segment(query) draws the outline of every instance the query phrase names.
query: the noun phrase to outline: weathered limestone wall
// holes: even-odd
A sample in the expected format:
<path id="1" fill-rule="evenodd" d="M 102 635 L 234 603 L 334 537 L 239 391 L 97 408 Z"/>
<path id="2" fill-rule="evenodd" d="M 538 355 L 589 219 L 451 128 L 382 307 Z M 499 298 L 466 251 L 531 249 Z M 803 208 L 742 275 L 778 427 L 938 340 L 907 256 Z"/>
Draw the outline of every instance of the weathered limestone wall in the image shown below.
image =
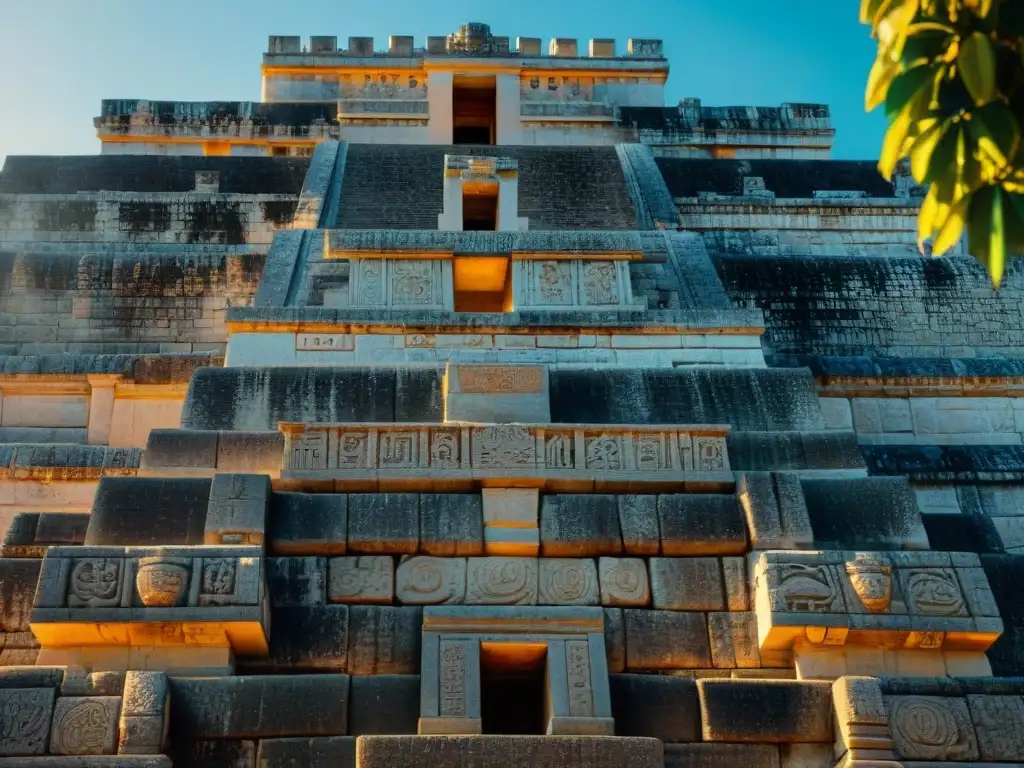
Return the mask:
<path id="1" fill-rule="evenodd" d="M 264 250 L 251 246 L 128 245 L 51 244 L 0 250 L 0 350 L 10 355 L 33 355 L 63 352 L 84 353 L 197 352 L 224 349 L 227 336 L 225 320 L 228 307 L 250 305 L 264 267 Z"/>
<path id="2" fill-rule="evenodd" d="M 0 244 L 9 247 L 24 243 L 57 242 L 205 244 L 270 244 L 275 232 L 292 226 L 298 195 L 258 195 L 187 193 L 100 192 L 64 195 L 0 194 Z"/>

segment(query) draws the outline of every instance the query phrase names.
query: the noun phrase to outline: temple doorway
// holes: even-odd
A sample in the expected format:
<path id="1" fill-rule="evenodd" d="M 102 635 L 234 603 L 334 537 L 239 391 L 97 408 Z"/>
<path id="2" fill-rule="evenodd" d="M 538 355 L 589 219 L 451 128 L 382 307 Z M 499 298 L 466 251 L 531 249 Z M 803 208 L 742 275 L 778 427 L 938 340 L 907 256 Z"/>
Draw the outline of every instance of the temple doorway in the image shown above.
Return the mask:
<path id="1" fill-rule="evenodd" d="M 496 141 L 496 82 L 494 76 L 480 77 L 458 75 L 454 78 L 453 91 L 453 143 L 457 145 L 494 145 Z"/>
<path id="2" fill-rule="evenodd" d="M 481 714 L 483 734 L 521 735 L 545 735 L 548 717 L 547 692 L 547 645 L 541 644 L 482 643 L 481 648 Z"/>

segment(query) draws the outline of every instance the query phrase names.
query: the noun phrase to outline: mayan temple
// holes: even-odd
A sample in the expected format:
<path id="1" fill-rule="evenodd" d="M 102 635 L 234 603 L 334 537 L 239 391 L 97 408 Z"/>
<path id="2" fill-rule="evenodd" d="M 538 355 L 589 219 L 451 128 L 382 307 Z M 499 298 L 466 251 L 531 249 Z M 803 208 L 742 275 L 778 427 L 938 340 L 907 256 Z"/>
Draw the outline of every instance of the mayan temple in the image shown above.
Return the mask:
<path id="1" fill-rule="evenodd" d="M 887 181 L 874 163 L 830 160 L 834 134 L 827 105 L 710 107 L 691 97 L 665 107 L 669 65 L 660 40 L 497 37 L 486 24 L 468 23 L 419 47 L 412 37 L 271 37 L 262 61 L 262 102 L 103 101 L 95 126 L 102 149 L 95 157 L 8 157 L 0 182 L 0 768 L 380 768 L 410 766 L 589 768 L 941 768 L 1024 765 L 1024 272 L 1012 268 L 999 293 L 966 251 L 936 260 L 917 252 L 916 216 L 923 193 L 904 168 Z"/>

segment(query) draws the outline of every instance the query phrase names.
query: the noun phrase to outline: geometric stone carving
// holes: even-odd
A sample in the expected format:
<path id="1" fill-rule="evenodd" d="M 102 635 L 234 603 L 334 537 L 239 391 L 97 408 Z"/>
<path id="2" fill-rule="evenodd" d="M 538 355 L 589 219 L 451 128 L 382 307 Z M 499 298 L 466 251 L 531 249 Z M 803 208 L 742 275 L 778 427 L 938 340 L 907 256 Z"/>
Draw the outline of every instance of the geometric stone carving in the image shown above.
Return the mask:
<path id="1" fill-rule="evenodd" d="M 394 572 L 393 559 L 389 556 L 363 556 L 359 557 L 340 557 L 329 559 L 329 577 L 328 598 L 331 603 L 375 604 L 389 604 L 393 601 L 394 587 Z"/>
<path id="2" fill-rule="evenodd" d="M 979 760 L 979 751 L 966 700 L 962 698 L 930 696 L 885 696 L 884 701 L 889 714 L 889 724 L 892 737 L 898 756 L 905 760 L 950 761 Z"/>
<path id="3" fill-rule="evenodd" d="M 68 606 L 95 608 L 120 606 L 123 574 L 123 564 L 121 560 L 110 558 L 83 558 L 74 560 L 71 569 L 68 591 Z"/>
<path id="4" fill-rule="evenodd" d="M 50 744 L 50 752 L 57 755 L 93 755 L 116 754 L 118 719 L 122 697 L 104 696 L 100 697 L 62 697 L 57 700 L 53 715 Z"/>
<path id="5" fill-rule="evenodd" d="M 280 427 L 286 438 L 281 477 L 293 481 L 334 480 L 335 491 L 364 490 L 369 482 L 378 490 L 433 491 L 437 478 L 444 478 L 447 490 L 477 490 L 480 479 L 530 479 L 533 487 L 563 484 L 583 490 L 612 490 L 650 483 L 653 489 L 684 490 L 689 481 L 702 491 L 720 487 L 731 491 L 733 479 L 726 451 L 727 426 L 654 426 L 518 424 L 314 424 L 281 422 Z M 744 540 L 742 520 L 737 506 L 737 523 Z"/>
<path id="6" fill-rule="evenodd" d="M 444 376 L 444 422 L 515 423 L 547 422 L 551 419 L 547 369 L 542 366 L 518 366 L 470 365 L 447 363 Z"/>
<path id="7" fill-rule="evenodd" d="M 143 605 L 147 607 L 176 607 L 182 605 L 187 597 L 191 564 L 191 559 L 182 558 L 148 557 L 139 559 L 136 570 L 136 588 Z"/>
<path id="8" fill-rule="evenodd" d="M 469 559 L 467 573 L 466 603 L 472 605 L 533 605 L 537 604 L 539 577 L 537 559 L 517 557 L 485 557 Z"/>
<path id="9" fill-rule="evenodd" d="M 46 754 L 50 731 L 55 695 L 55 688 L 26 688 L 22 689 L 0 689 L 0 756 L 21 756 Z"/>
<path id="10" fill-rule="evenodd" d="M 267 509 L 270 497 L 270 481 L 268 476 L 248 474 L 216 474 L 212 483 L 205 525 L 204 543 L 210 545 L 236 545 L 243 544 L 262 545 L 266 529 Z"/>
<path id="11" fill-rule="evenodd" d="M 650 602 L 650 591 L 648 575 L 645 561 L 641 558 L 599 558 L 601 605 L 608 606 L 643 607 Z"/>
<path id="12" fill-rule="evenodd" d="M 597 567 L 592 559 L 543 558 L 539 559 L 539 605 L 598 605 L 600 601 Z"/>
<path id="13" fill-rule="evenodd" d="M 462 603 L 465 597 L 467 564 L 465 558 L 444 558 L 424 556 L 417 556 L 402 560 L 397 570 L 395 590 L 397 601 L 408 604 L 449 604 Z"/>
<path id="14" fill-rule="evenodd" d="M 932 616 L 969 616 L 954 570 L 943 568 L 923 568 L 921 569 L 900 569 L 901 583 L 908 610 L 913 614 Z"/>

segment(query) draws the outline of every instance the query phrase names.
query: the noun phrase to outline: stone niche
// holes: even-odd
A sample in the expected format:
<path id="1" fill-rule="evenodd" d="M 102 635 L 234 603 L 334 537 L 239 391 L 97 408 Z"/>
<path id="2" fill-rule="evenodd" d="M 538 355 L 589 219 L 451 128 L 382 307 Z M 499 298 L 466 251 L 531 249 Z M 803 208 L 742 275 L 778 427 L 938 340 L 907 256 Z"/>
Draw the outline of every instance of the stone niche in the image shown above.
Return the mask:
<path id="1" fill-rule="evenodd" d="M 598 608 L 463 607 L 436 606 L 424 608 L 419 734 L 464 734 L 503 733 L 614 736 L 603 628 L 604 613 Z M 499 563 L 496 571 L 478 574 L 477 589 L 498 594 L 507 586 Z"/>
<path id="2" fill-rule="evenodd" d="M 489 229 L 493 231 L 528 231 L 528 219 L 518 217 L 518 161 L 513 158 L 445 155 L 443 194 L 443 210 L 438 216 L 438 230 L 443 231 L 463 231 L 469 229 Z M 486 208 L 490 209 L 488 214 L 482 217 L 480 213 Z M 484 219 L 490 219 L 486 225 Z"/>
<path id="3" fill-rule="evenodd" d="M 452 259 L 444 254 L 434 254 L 427 258 L 393 258 L 367 252 L 360 258 L 349 259 L 349 279 L 347 287 L 324 290 L 323 306 L 334 308 L 436 310 L 454 310 Z"/>

